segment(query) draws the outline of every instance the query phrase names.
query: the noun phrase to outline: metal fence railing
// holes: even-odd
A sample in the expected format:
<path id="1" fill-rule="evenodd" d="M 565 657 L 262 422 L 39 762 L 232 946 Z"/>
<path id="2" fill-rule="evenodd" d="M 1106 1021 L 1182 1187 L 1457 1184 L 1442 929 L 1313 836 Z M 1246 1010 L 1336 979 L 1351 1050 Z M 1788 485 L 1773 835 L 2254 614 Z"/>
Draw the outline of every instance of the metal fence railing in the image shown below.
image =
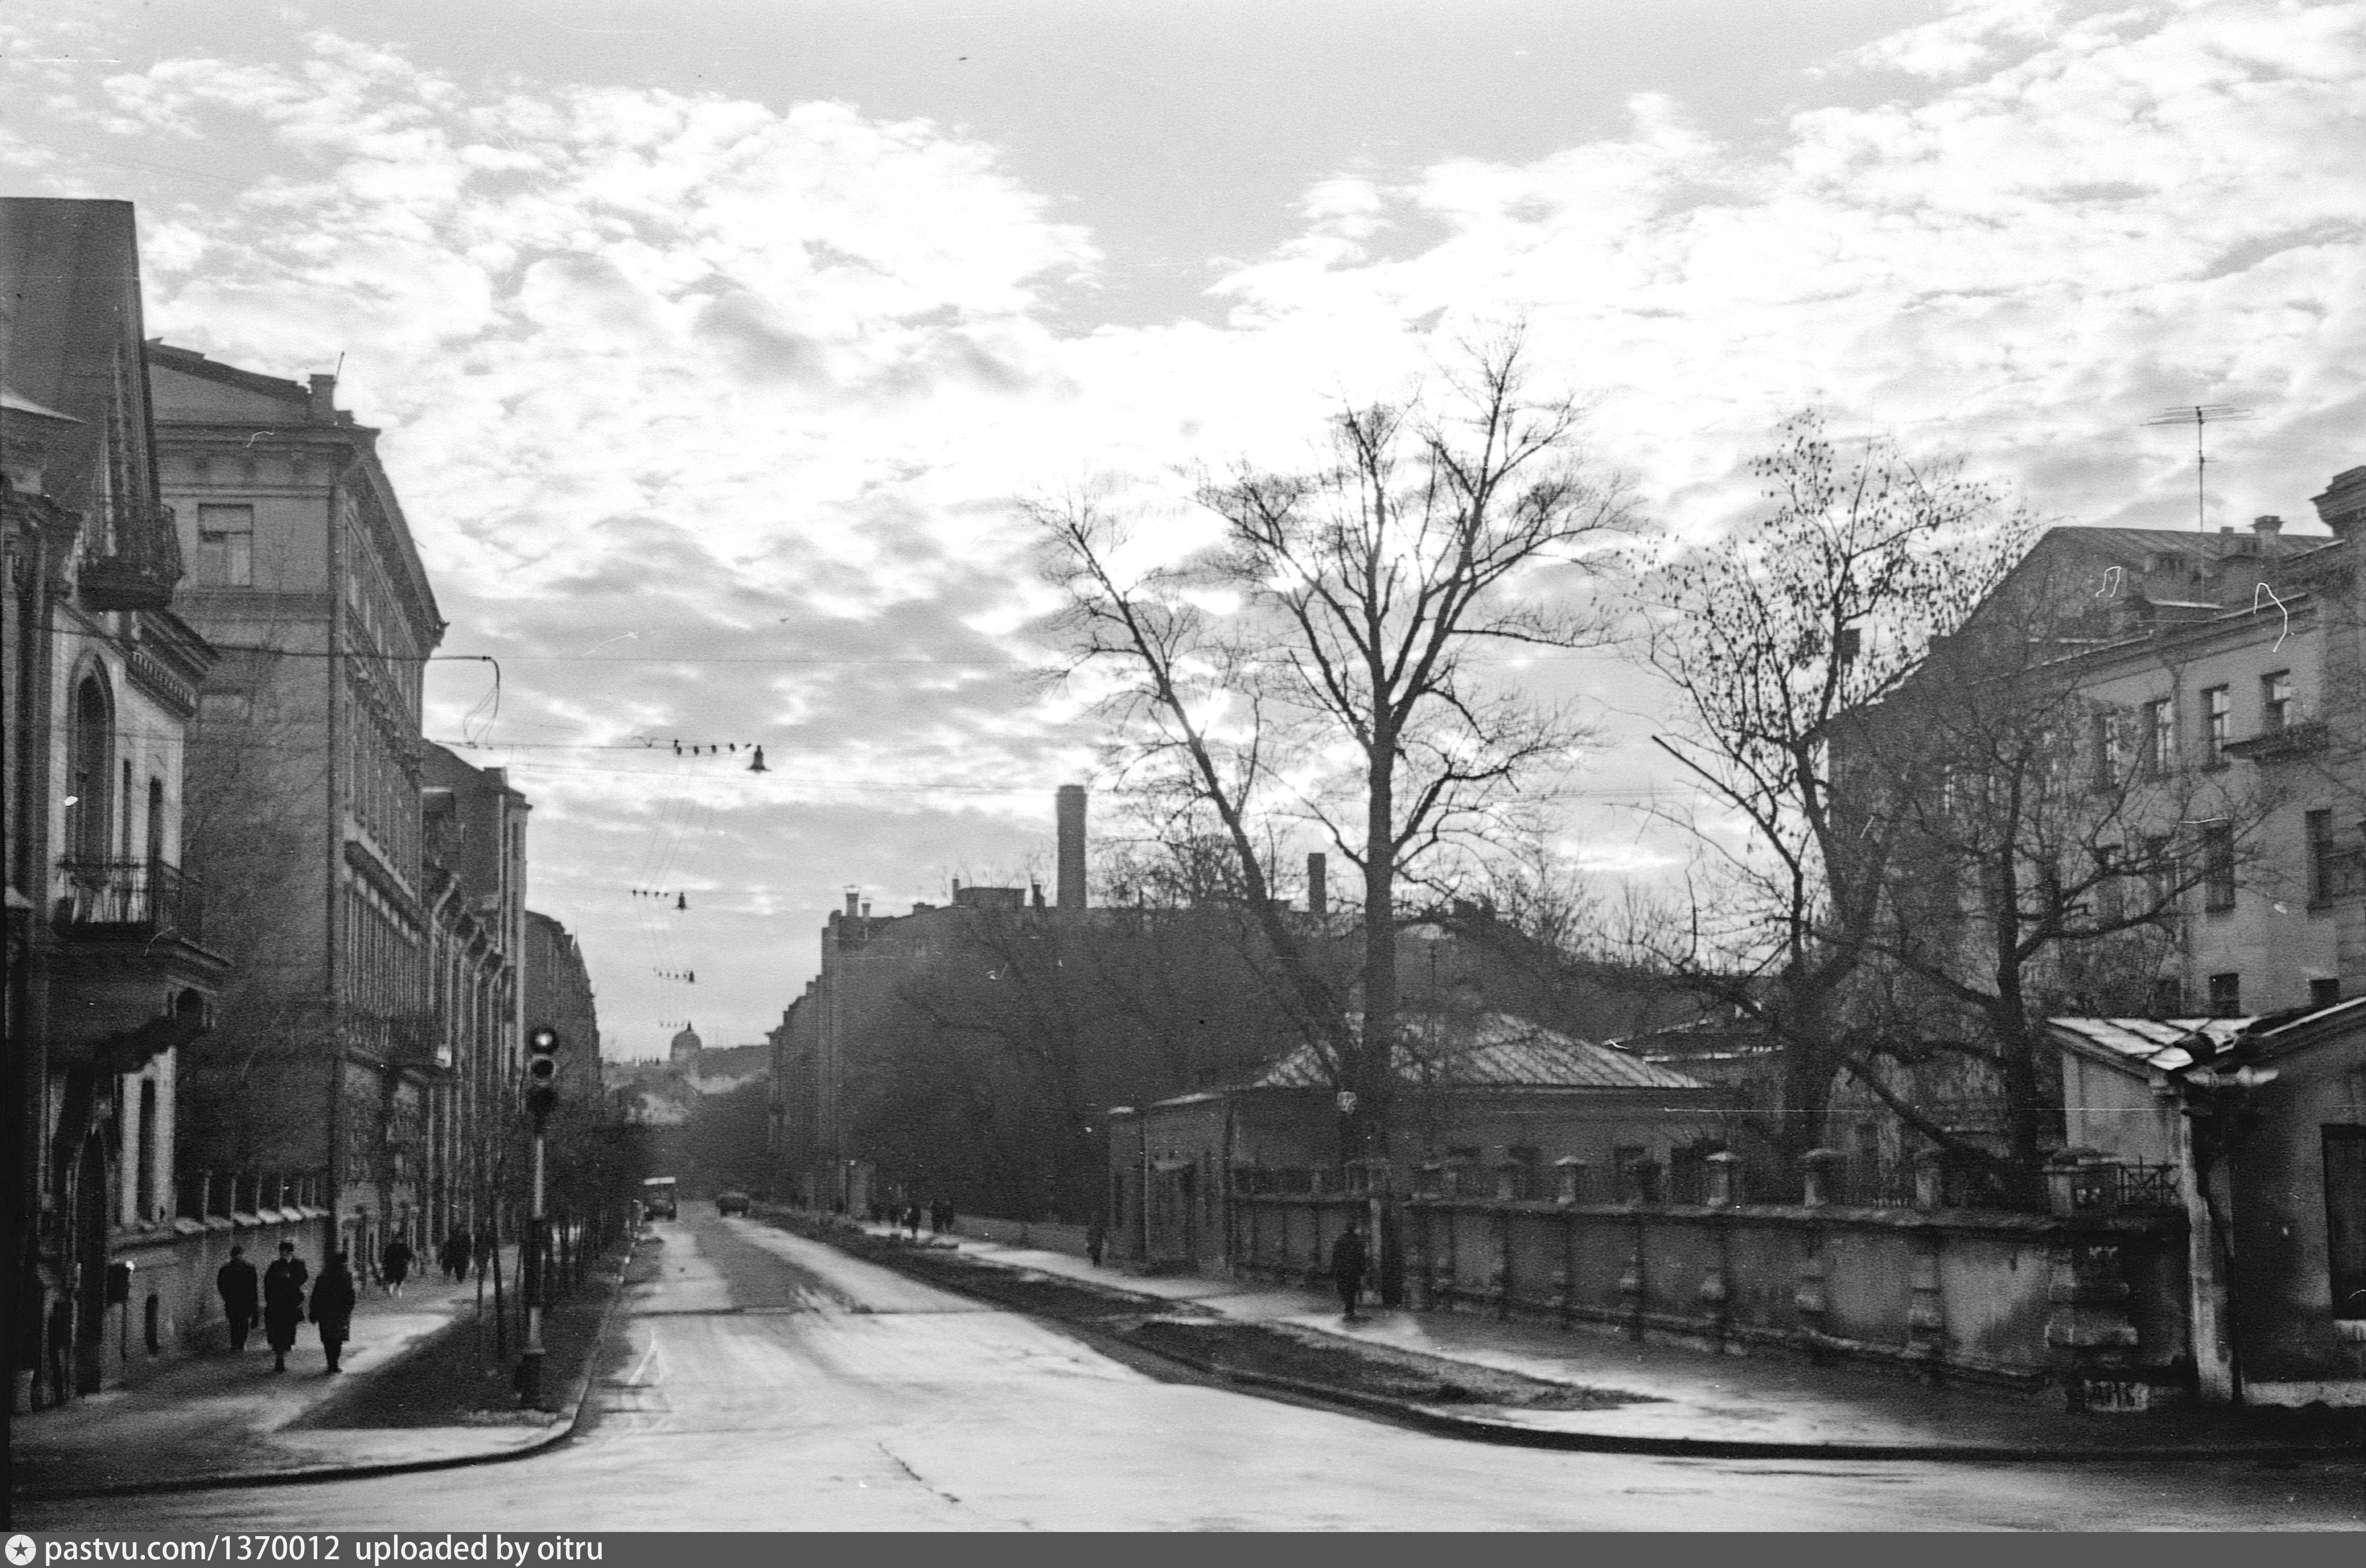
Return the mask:
<path id="1" fill-rule="evenodd" d="M 202 889 L 197 880 L 160 859 L 110 861 L 70 860 L 61 863 L 57 912 L 60 924 L 69 927 L 127 927 L 179 933 L 194 939 L 202 933 Z"/>

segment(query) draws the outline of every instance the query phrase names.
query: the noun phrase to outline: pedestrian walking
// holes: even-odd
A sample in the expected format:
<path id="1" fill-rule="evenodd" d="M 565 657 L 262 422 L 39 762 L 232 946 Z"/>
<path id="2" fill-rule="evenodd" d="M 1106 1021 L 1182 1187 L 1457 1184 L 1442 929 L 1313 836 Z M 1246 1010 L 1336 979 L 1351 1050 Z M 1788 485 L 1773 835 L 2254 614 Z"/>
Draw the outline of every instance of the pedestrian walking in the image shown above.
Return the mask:
<path id="1" fill-rule="evenodd" d="M 305 1289 L 310 1277 L 309 1267 L 296 1256 L 293 1242 L 281 1241 L 277 1258 L 265 1269 L 263 1280 L 263 1321 L 266 1338 L 276 1355 L 275 1371 L 286 1371 L 286 1358 L 294 1346 L 298 1328 L 303 1319 Z"/>
<path id="2" fill-rule="evenodd" d="M 468 1275 L 471 1253 L 470 1234 L 464 1230 L 456 1230 L 446 1239 L 445 1249 L 445 1269 L 455 1282 L 464 1282 Z"/>
<path id="3" fill-rule="evenodd" d="M 1097 1216 L 1088 1225 L 1087 1235 L 1087 1250 L 1091 1266 L 1100 1268 L 1107 1241 L 1107 1233 L 1105 1224 Z"/>
<path id="4" fill-rule="evenodd" d="M 244 1258 L 242 1246 L 232 1246 L 228 1259 L 217 1274 L 217 1287 L 223 1304 L 231 1350 L 242 1353 L 260 1309 L 259 1279 L 256 1269 Z"/>
<path id="5" fill-rule="evenodd" d="M 380 1260 L 381 1273 L 387 1294 L 391 1297 L 400 1297 L 415 1255 L 408 1242 L 399 1233 L 382 1248 Z"/>
<path id="6" fill-rule="evenodd" d="M 1367 1246 L 1360 1228 L 1350 1225 L 1335 1242 L 1331 1258 L 1331 1272 L 1342 1301 L 1346 1318 L 1351 1321 L 1358 1319 L 1358 1307 L 1368 1260 Z"/>
<path id="7" fill-rule="evenodd" d="M 928 1216 L 930 1228 L 932 1235 L 941 1235 L 944 1227 L 943 1222 L 945 1206 L 941 1199 L 932 1200 L 929 1206 Z"/>
<path id="8" fill-rule="evenodd" d="M 310 1314 L 318 1331 L 325 1357 L 327 1375 L 339 1373 L 341 1354 L 350 1336 L 350 1323 L 357 1294 L 345 1252 L 332 1254 L 312 1291 Z"/>
<path id="9" fill-rule="evenodd" d="M 907 1206 L 903 1217 L 905 1225 L 911 1238 L 917 1242 L 922 1220 L 922 1212 L 919 1203 L 915 1201 Z"/>

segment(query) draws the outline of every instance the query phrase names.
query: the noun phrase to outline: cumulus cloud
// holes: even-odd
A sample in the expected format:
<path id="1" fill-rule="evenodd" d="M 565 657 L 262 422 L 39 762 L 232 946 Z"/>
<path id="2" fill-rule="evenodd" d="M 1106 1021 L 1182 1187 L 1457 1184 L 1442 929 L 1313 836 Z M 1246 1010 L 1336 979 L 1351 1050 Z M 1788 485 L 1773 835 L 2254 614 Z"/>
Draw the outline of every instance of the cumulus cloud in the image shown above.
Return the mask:
<path id="1" fill-rule="evenodd" d="M 1675 94 L 1638 93 L 1617 130 L 1529 160 L 1309 171 L 1295 236 L 1219 274 L 1227 320 L 1058 333 L 1050 302 L 1098 276 L 1095 238 L 1008 171 L 994 147 L 932 122 L 637 87 L 457 81 L 373 43 L 321 33 L 292 62 L 191 57 L 94 72 L 39 62 L 89 40 L 8 46 L 51 115 L 127 156 L 192 164 L 211 143 L 265 144 L 269 175 L 142 218 L 152 331 L 236 364 L 294 377 L 344 358 L 344 400 L 376 425 L 454 628 L 450 647 L 504 658 L 500 750 L 537 799 L 537 897 L 607 949 L 659 968 L 664 925 L 614 912 L 617 875 L 679 875 L 739 924 L 715 931 L 717 1012 L 759 1026 L 808 968 L 804 930 L 842 880 L 907 896 L 1038 829 L 1042 792 L 1090 760 L 1071 712 L 1028 682 L 1027 624 L 1042 604 L 1009 499 L 1107 472 L 1160 482 L 1190 459 L 1292 458 L 1330 399 L 1393 390 L 1459 332 L 1525 314 L 1549 371 L 1596 393 L 1595 438 L 1673 525 L 1713 530 L 1735 515 L 1743 457 L 1784 412 L 1821 397 L 1847 426 L 1964 448 L 2050 513 L 2158 526 L 2190 519 L 2190 448 L 2141 427 L 2160 404 L 2230 400 L 2259 410 L 2222 452 L 2229 513 L 2297 512 L 2366 430 L 2366 4 L 2139 0 L 2118 6 L 1971 0 L 1829 62 L 1836 93 L 1741 143 L 1712 136 Z M 1598 870 L 1646 874 L 1668 857 L 1627 824 L 1574 823 Z M 1597 795 L 1663 782 L 1616 722 L 1588 760 Z M 632 748 L 671 739 L 767 742 L 772 773 Z M 88 169 L 14 138 L 0 155 L 61 192 L 96 194 Z M 450 735 L 490 688 L 477 667 L 441 668 L 433 728 Z M 646 1021 L 658 996 L 628 961 L 602 976 L 603 1003 Z M 1624 688 L 1598 667 L 1535 672 L 1576 698 Z"/>

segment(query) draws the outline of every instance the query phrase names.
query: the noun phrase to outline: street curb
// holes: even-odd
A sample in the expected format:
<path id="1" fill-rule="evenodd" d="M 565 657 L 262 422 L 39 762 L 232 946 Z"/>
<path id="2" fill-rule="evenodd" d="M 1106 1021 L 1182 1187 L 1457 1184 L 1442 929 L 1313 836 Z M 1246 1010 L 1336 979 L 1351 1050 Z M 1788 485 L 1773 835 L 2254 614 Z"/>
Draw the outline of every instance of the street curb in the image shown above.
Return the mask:
<path id="1" fill-rule="evenodd" d="M 329 1464 L 120 1483 L 98 1487 L 11 1489 L 12 1502 L 48 1502 L 298 1484 L 423 1472 L 507 1462 L 543 1453 L 571 1438 L 580 1424 L 597 1362 L 625 1290 L 622 1272 L 615 1291 L 603 1313 L 582 1372 L 571 1393 L 572 1408 L 539 1439 L 510 1449 L 420 1461 L 404 1461 L 353 1465 Z M 456 1314 L 454 1323 L 437 1334 L 453 1332 L 463 1320 Z M 629 1266 L 629 1247 L 624 1254 Z"/>
<path id="2" fill-rule="evenodd" d="M 1232 1384 L 1349 1408 L 1440 1435 L 1492 1444 L 1547 1450 L 1720 1459 L 1997 1462 L 2071 1461 L 2109 1463 L 2208 1460 L 2366 1457 L 2366 1441 L 2197 1444 L 2116 1448 L 1917 1444 L 1819 1443 L 1606 1434 L 1480 1420 L 1410 1402 L 1271 1374 L 1230 1368 L 1173 1348 L 1138 1345 L 1113 1330 L 1105 1331 L 1140 1353 L 1157 1356 Z M 1066 1281 L 1143 1303 L 1155 1314 L 1169 1314 L 1177 1303 L 1092 1281 Z M 963 1250 L 969 1262 L 1011 1273 L 1040 1272 Z M 1361 1350 L 1365 1342 L 1303 1325 L 1292 1326 Z M 957 1291 L 960 1286 L 929 1277 L 925 1282 Z M 889 1268 L 896 1265 L 883 1258 L 865 1258 Z"/>

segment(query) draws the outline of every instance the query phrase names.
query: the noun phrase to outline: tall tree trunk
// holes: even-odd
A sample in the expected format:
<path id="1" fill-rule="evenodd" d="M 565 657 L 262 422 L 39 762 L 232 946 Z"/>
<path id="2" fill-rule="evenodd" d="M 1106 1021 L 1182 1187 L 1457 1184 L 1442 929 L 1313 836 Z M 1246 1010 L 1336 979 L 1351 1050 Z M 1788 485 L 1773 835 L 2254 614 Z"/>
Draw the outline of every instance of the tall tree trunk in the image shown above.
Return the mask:
<path id="1" fill-rule="evenodd" d="M 1347 1084 L 1358 1094 L 1357 1110 L 1348 1123 L 1361 1146 L 1347 1149 L 1348 1156 L 1386 1156 L 1390 1152 L 1391 1104 L 1394 1084 L 1393 1052 L 1399 1010 L 1393 905 L 1396 852 L 1393 821 L 1394 738 L 1376 735 L 1369 769 L 1365 865 L 1365 917 L 1363 977 L 1363 1028 L 1358 1068 Z"/>
<path id="2" fill-rule="evenodd" d="M 2006 1104 L 2008 1149 L 2014 1196 L 2034 1205 L 2045 1201 L 2042 1150 L 2044 1115 L 2033 1032 L 2025 1026 L 2011 1032 L 2000 1043 L 1997 1065 Z"/>

